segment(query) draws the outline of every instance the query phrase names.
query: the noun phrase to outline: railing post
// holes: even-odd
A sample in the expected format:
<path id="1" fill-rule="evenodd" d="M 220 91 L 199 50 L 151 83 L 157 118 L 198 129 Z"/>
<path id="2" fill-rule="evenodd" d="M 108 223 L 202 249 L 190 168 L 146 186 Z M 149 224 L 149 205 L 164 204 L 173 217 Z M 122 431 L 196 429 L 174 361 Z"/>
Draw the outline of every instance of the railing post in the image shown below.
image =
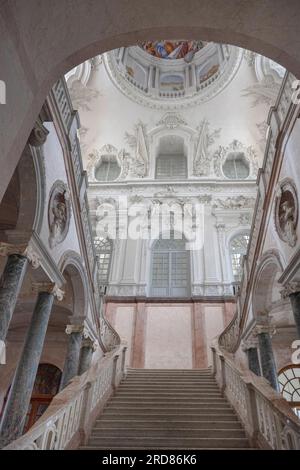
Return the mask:
<path id="1" fill-rule="evenodd" d="M 225 364 L 225 360 L 223 356 L 219 356 L 221 369 L 221 378 L 220 376 L 221 382 L 221 392 L 224 393 L 226 388 L 226 373 Z"/>
<path id="2" fill-rule="evenodd" d="M 115 391 L 117 387 L 117 379 L 116 375 L 117 369 L 117 364 L 119 357 L 118 353 L 113 359 L 113 363 L 112 380 L 112 384 L 113 391 Z"/>
<path id="3" fill-rule="evenodd" d="M 253 447 L 257 447 L 259 439 L 259 428 L 258 413 L 256 399 L 255 394 L 255 390 L 252 385 L 251 383 L 246 383 L 247 393 L 247 413 L 250 424 L 250 438 L 251 444 Z"/>
<path id="4" fill-rule="evenodd" d="M 211 347 L 212 353 L 213 364 L 212 365 L 212 373 L 215 378 L 217 373 L 216 356 L 216 351 L 215 347 Z"/>
<path id="5" fill-rule="evenodd" d="M 84 393 L 83 402 L 83 406 L 81 416 L 79 429 L 80 437 L 81 444 L 86 444 L 89 434 L 89 432 L 87 432 L 87 426 L 88 426 L 91 408 L 92 396 L 92 384 L 91 382 L 87 382 Z"/>
<path id="6" fill-rule="evenodd" d="M 126 367 L 125 363 L 126 359 L 126 355 L 127 347 L 124 347 L 122 351 L 122 364 L 121 368 L 122 372 L 122 378 L 123 380 L 126 376 Z"/>

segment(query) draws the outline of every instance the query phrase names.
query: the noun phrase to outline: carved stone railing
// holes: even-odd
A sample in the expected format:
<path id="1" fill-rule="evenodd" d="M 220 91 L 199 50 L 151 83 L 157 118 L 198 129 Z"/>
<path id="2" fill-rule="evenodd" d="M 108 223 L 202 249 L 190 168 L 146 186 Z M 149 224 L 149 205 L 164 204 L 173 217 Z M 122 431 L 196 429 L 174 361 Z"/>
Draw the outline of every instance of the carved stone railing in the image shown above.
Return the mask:
<path id="1" fill-rule="evenodd" d="M 74 449 L 86 442 L 94 422 L 115 389 L 125 375 L 125 361 L 126 347 L 123 343 L 115 350 L 107 354 L 82 375 L 74 378 L 66 388 L 54 397 L 49 407 L 43 415 L 27 433 L 2 450 L 51 450 Z"/>
<path id="2" fill-rule="evenodd" d="M 291 116 L 295 113 L 295 106 L 292 102 L 292 96 L 294 91 L 292 87 L 295 78 L 291 73 L 286 73 L 282 83 L 278 97 L 275 106 L 270 109 L 268 120 L 269 127 L 264 159 L 262 167 L 259 171 L 257 180 L 258 190 L 254 212 L 247 254 L 244 258 L 243 263 L 243 274 L 239 291 L 237 297 L 237 311 L 231 322 L 222 333 L 219 338 L 219 346 L 229 352 L 235 352 L 239 345 L 247 313 L 248 300 L 250 297 L 251 289 L 259 253 L 258 241 L 264 230 L 266 210 L 265 203 L 267 197 L 273 189 L 274 182 L 272 178 L 273 169 L 280 153 L 280 145 L 279 141 L 283 134 L 286 125 L 289 121 Z"/>
<path id="3" fill-rule="evenodd" d="M 213 372 L 217 382 L 222 391 L 236 412 L 244 428 L 252 446 L 264 449 L 285 450 L 300 450 L 300 421 L 286 400 L 269 385 L 266 379 L 257 376 L 250 371 L 240 371 L 231 359 L 229 354 L 219 349 L 218 344 L 214 344 L 212 348 L 213 356 Z"/>

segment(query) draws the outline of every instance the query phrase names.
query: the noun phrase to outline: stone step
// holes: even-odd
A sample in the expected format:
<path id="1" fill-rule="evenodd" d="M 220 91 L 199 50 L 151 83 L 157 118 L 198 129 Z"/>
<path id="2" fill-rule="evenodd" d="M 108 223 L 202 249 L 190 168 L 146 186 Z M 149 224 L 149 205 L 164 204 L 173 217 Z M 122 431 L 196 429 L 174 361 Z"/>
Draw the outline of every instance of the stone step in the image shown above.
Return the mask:
<path id="1" fill-rule="evenodd" d="M 169 419 L 138 419 L 140 418 L 132 419 L 128 419 L 124 420 L 119 417 L 119 419 L 104 419 L 104 418 L 96 420 L 95 425 L 93 430 L 96 431 L 102 429 L 108 430 L 111 429 L 145 429 L 149 428 L 153 429 L 228 429 L 243 429 L 241 425 L 235 416 L 229 417 L 228 419 L 218 420 L 214 419 L 208 420 L 209 419 L 193 421 L 189 420 L 180 420 L 176 417 L 170 416 Z"/>
<path id="2" fill-rule="evenodd" d="M 159 397 L 149 398 L 141 396 L 139 397 L 129 397 L 125 398 L 119 397 L 115 397 L 110 400 L 110 406 L 114 405 L 121 406 L 130 406 L 135 405 L 140 407 L 147 406 L 151 407 L 156 406 L 168 406 L 189 407 L 196 406 L 194 407 L 212 406 L 219 407 L 225 405 L 229 406 L 228 402 L 222 397 L 218 398 L 211 398 L 207 397 L 191 399 L 166 397 L 162 398 Z"/>
<path id="3" fill-rule="evenodd" d="M 176 417 L 183 415 L 187 419 L 197 419 L 197 416 L 202 414 L 206 416 L 224 415 L 229 414 L 235 416 L 232 410 L 229 406 L 221 408 L 217 408 L 204 406 L 203 408 L 198 408 L 196 409 L 192 407 L 188 408 L 177 409 L 173 407 L 166 407 L 162 408 L 158 407 L 131 408 L 127 406 L 125 407 L 116 406 L 112 407 L 108 406 L 103 412 L 103 416 L 107 417 L 113 414 L 113 415 L 117 416 L 118 413 L 124 419 L 125 416 L 129 417 L 133 417 L 142 416 L 146 418 L 153 415 L 165 417 L 166 416 L 172 416 Z"/>
<path id="4" fill-rule="evenodd" d="M 187 437 L 194 438 L 219 438 L 224 437 L 240 438 L 244 438 L 245 436 L 244 430 L 240 429 L 160 429 L 150 428 L 138 429 L 123 429 L 94 429 L 88 442 L 93 445 L 97 440 L 101 445 L 101 439 L 106 438 L 114 438 L 119 439 L 135 437 L 143 437 L 144 439 L 153 438 L 169 438 L 178 437 L 178 435 L 183 438 Z"/>
<path id="5" fill-rule="evenodd" d="M 210 448 L 214 449 L 221 448 L 245 448 L 249 447 L 248 439 L 244 438 L 221 437 L 219 438 L 195 438 L 187 437 L 159 438 L 155 437 L 146 439 L 143 437 L 133 437 L 115 438 L 104 437 L 98 440 L 93 445 L 89 444 L 81 448 L 88 449 L 104 449 L 108 450 L 113 449 L 134 449 L 138 448 L 143 449 L 197 449 Z"/>
<path id="6" fill-rule="evenodd" d="M 186 390 L 178 389 L 167 390 L 163 389 L 157 389 L 159 390 L 153 389 L 149 390 L 145 389 L 142 390 L 134 388 L 130 390 L 125 389 L 121 389 L 113 396 L 116 397 L 132 396 L 155 397 L 161 396 L 174 397 L 186 397 L 184 398 L 197 397 L 222 397 L 220 390 L 214 389 L 203 389 L 205 390 L 199 389 Z"/>

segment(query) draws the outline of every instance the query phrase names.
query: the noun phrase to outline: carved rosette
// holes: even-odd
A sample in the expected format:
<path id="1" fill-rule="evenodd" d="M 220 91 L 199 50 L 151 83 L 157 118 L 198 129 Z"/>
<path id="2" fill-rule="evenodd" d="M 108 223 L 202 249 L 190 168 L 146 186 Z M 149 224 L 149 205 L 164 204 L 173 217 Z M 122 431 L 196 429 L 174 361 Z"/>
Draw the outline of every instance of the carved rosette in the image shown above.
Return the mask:
<path id="1" fill-rule="evenodd" d="M 67 186 L 64 182 L 60 181 L 56 181 L 51 189 L 50 194 L 48 209 L 49 238 L 49 244 L 52 249 L 66 238 L 69 228 L 71 213 L 70 194 Z"/>
<path id="2" fill-rule="evenodd" d="M 296 187 L 293 181 L 289 179 L 284 179 L 279 185 L 276 191 L 275 209 L 275 213 L 274 217 L 276 230 L 281 240 L 287 243 L 291 248 L 295 247 L 297 240 L 297 235 L 296 231 L 298 222 L 298 215 L 299 211 L 298 206 L 298 199 Z"/>

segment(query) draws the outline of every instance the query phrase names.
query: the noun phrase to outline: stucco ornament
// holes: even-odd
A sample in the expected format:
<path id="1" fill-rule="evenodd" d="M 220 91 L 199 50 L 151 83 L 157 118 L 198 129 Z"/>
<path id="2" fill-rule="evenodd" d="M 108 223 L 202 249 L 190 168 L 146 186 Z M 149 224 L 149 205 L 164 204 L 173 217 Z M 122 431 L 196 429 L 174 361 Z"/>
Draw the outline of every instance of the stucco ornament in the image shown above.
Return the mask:
<path id="1" fill-rule="evenodd" d="M 70 196 L 69 191 L 65 183 L 58 181 L 53 185 L 50 195 L 48 210 L 49 236 L 49 244 L 51 248 L 53 248 L 64 240 L 68 232 L 70 220 L 71 211 L 70 200 Z"/>
<path id="2" fill-rule="evenodd" d="M 216 138 L 220 136 L 221 129 L 216 129 L 210 132 L 210 126 L 209 122 L 205 119 L 203 119 L 198 127 L 199 135 L 195 148 L 195 154 L 193 164 L 193 172 L 195 176 L 205 176 L 209 175 L 210 171 L 210 166 L 212 158 L 209 151 L 209 147 L 214 143 Z"/>
<path id="3" fill-rule="evenodd" d="M 256 151 L 252 146 L 247 146 L 235 138 L 227 147 L 219 146 L 218 150 L 214 153 L 213 160 L 214 172 L 217 177 L 224 177 L 223 170 L 223 164 L 225 163 L 227 156 L 231 153 L 239 152 L 244 154 L 244 156 L 249 165 L 249 177 L 255 178 L 259 167 L 259 158 Z"/>
<path id="4" fill-rule="evenodd" d="M 284 180 L 280 185 L 277 190 L 277 194 L 275 208 L 275 224 L 277 232 L 281 240 L 285 241 L 289 246 L 294 247 L 297 241 L 297 236 L 296 231 L 298 220 L 298 200 L 296 190 L 294 183 L 290 180 Z"/>
<path id="5" fill-rule="evenodd" d="M 129 177 L 135 177 L 142 178 L 148 175 L 149 163 L 148 143 L 147 139 L 146 126 L 140 120 L 135 126 L 135 133 L 133 134 L 125 133 L 125 139 L 128 144 L 134 151 L 134 156 L 129 159 L 130 161 L 128 173 Z"/>

